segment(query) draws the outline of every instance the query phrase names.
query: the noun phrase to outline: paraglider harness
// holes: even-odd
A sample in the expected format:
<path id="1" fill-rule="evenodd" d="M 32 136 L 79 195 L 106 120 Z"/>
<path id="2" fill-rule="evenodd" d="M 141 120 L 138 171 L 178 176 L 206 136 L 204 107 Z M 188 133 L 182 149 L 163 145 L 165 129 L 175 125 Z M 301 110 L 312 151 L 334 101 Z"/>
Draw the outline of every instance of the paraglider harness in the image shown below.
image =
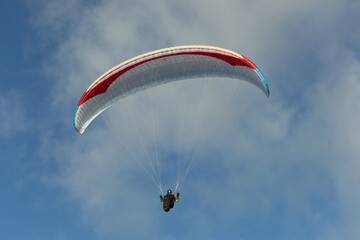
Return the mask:
<path id="1" fill-rule="evenodd" d="M 164 196 L 160 195 L 161 202 L 163 206 L 164 211 L 167 212 L 172 208 L 174 207 L 175 202 L 178 202 L 179 200 L 179 193 L 177 193 L 176 197 L 172 194 L 171 190 L 168 190 L 166 195 L 163 197 Z"/>

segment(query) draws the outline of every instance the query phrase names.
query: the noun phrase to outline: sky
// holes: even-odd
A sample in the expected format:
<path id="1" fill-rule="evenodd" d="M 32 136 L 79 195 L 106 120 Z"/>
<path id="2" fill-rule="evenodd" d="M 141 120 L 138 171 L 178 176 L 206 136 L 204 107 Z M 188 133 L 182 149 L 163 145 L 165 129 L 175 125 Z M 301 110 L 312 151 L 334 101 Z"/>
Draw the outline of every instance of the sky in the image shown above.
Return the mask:
<path id="1" fill-rule="evenodd" d="M 120 0 L 89 1 L 75 0 L 3 0 L 0 4 L 0 147 L 0 239 L 62 240 L 83 239 L 236 239 L 240 240 L 275 239 L 314 239 L 319 240 L 360 239 L 360 174 L 360 104 L 356 97 L 360 95 L 360 33 L 357 29 L 360 21 L 360 1 L 353 0 L 255 1 L 229 0 L 168 0 Z M 123 61 L 143 53 L 166 47 L 195 44 L 218 46 L 238 52 L 249 58 L 261 69 L 269 84 L 270 94 L 269 99 L 253 86 L 226 79 L 203 79 L 166 85 L 137 94 L 109 109 L 92 123 L 82 136 L 73 127 L 73 115 L 78 100 L 89 85 L 104 72 Z M 200 138 L 208 133 L 216 116 L 221 116 L 222 121 L 200 148 L 202 154 L 193 164 L 180 189 L 180 202 L 168 213 L 163 212 L 159 197 L 159 191 L 132 156 L 131 151 L 141 160 L 145 159 L 142 144 L 153 157 L 156 145 L 160 156 L 162 183 L 165 188 L 172 188 L 177 149 L 193 152 Z M 192 123 L 196 110 L 194 102 L 204 110 L 202 121 Z M 180 112 L 183 116 L 181 127 L 182 139 L 179 147 L 176 115 Z M 153 140 L 154 127 L 149 125 L 156 125 L 158 139 Z M 130 147 L 130 151 L 119 141 L 119 137 Z M 239 94 L 228 95 L 233 89 Z"/>

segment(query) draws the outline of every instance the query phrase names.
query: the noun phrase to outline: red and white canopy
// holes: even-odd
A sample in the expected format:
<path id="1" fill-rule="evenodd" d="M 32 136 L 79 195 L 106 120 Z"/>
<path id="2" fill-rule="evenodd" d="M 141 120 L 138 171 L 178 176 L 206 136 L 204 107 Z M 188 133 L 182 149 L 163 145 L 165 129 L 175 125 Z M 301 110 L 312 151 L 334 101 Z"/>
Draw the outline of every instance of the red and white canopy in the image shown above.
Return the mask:
<path id="1" fill-rule="evenodd" d="M 269 89 L 265 78 L 259 69 L 250 60 L 236 52 L 217 47 L 207 46 L 192 45 L 190 46 L 182 46 L 163 49 L 143 54 L 122 63 L 111 69 L 105 73 L 90 85 L 78 102 L 74 118 L 74 127 L 81 135 L 94 118 L 95 118 L 102 112 L 120 99 L 140 91 L 163 84 L 179 80 L 203 77 L 223 77 L 234 78 L 246 81 L 258 87 L 269 97 Z"/>

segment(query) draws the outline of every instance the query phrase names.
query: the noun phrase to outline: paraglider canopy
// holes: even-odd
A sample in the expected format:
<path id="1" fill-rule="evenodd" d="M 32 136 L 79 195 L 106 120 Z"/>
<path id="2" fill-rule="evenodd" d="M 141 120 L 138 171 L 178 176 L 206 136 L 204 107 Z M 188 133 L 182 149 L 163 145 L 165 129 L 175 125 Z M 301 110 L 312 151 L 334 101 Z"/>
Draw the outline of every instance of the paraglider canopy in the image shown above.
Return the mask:
<path id="1" fill-rule="evenodd" d="M 78 102 L 74 118 L 74 127 L 81 135 L 93 119 L 97 117 L 102 112 L 120 99 L 140 91 L 163 84 L 174 81 L 202 77 L 225 77 L 234 78 L 246 81 L 256 86 L 265 93 L 269 97 L 269 89 L 265 78 L 259 69 L 250 60 L 236 52 L 221 48 L 209 46 L 192 45 L 167 48 L 147 53 L 126 61 L 111 69 L 105 73 L 90 85 Z"/>

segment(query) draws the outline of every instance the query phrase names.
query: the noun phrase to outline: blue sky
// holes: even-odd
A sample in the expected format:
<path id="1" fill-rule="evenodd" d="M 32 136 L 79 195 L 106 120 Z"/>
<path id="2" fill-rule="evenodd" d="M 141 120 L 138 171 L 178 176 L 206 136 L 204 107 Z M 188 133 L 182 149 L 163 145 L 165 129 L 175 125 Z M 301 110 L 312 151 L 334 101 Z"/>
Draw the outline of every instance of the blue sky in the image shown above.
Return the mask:
<path id="1" fill-rule="evenodd" d="M 360 189 L 359 185 L 360 155 L 360 105 L 357 99 L 360 93 L 360 33 L 357 29 L 360 16 L 360 2 L 348 0 L 283 1 L 237 1 L 233 0 L 213 1 L 198 0 L 168 1 L 163 0 L 143 1 L 114 1 L 47 0 L 9 1 L 0 2 L 0 74 L 0 239 L 144 239 L 318 239 L 360 239 Z M 222 86 L 227 91 L 238 84 L 230 81 L 220 85 L 216 82 L 208 92 L 213 97 L 205 105 L 205 120 L 222 113 L 225 123 L 220 125 L 203 147 L 204 155 L 195 161 L 181 188 L 181 200 L 168 215 L 162 211 L 157 190 L 122 147 L 108 128 L 103 118 L 96 119 L 84 135 L 78 135 L 71 124 L 76 104 L 82 93 L 97 77 L 110 68 L 134 56 L 160 48 L 187 44 L 199 44 L 219 46 L 239 52 L 253 61 L 262 71 L 268 80 L 271 94 L 268 99 L 251 86 L 242 85 L 238 96 L 232 98 L 230 103 L 223 99 Z M 161 167 L 164 185 L 171 181 L 176 146 L 173 128 L 176 99 L 169 100 L 179 88 L 176 83 L 133 96 L 126 101 L 133 114 L 130 118 L 121 104 L 105 112 L 105 117 L 135 150 L 139 141 L 129 125 L 133 119 L 143 134 L 144 144 L 151 150 L 154 146 L 147 123 L 154 120 L 145 103 L 151 100 L 159 106 Z M 191 99 L 204 87 L 200 81 L 184 84 L 182 94 Z M 185 136 L 195 130 L 187 117 L 181 127 Z M 192 102 L 184 101 L 185 116 L 192 116 Z M 198 137 L 207 132 L 205 127 L 196 129 Z M 219 111 L 227 105 L 226 112 Z M 143 158 L 139 150 L 138 157 Z"/>

